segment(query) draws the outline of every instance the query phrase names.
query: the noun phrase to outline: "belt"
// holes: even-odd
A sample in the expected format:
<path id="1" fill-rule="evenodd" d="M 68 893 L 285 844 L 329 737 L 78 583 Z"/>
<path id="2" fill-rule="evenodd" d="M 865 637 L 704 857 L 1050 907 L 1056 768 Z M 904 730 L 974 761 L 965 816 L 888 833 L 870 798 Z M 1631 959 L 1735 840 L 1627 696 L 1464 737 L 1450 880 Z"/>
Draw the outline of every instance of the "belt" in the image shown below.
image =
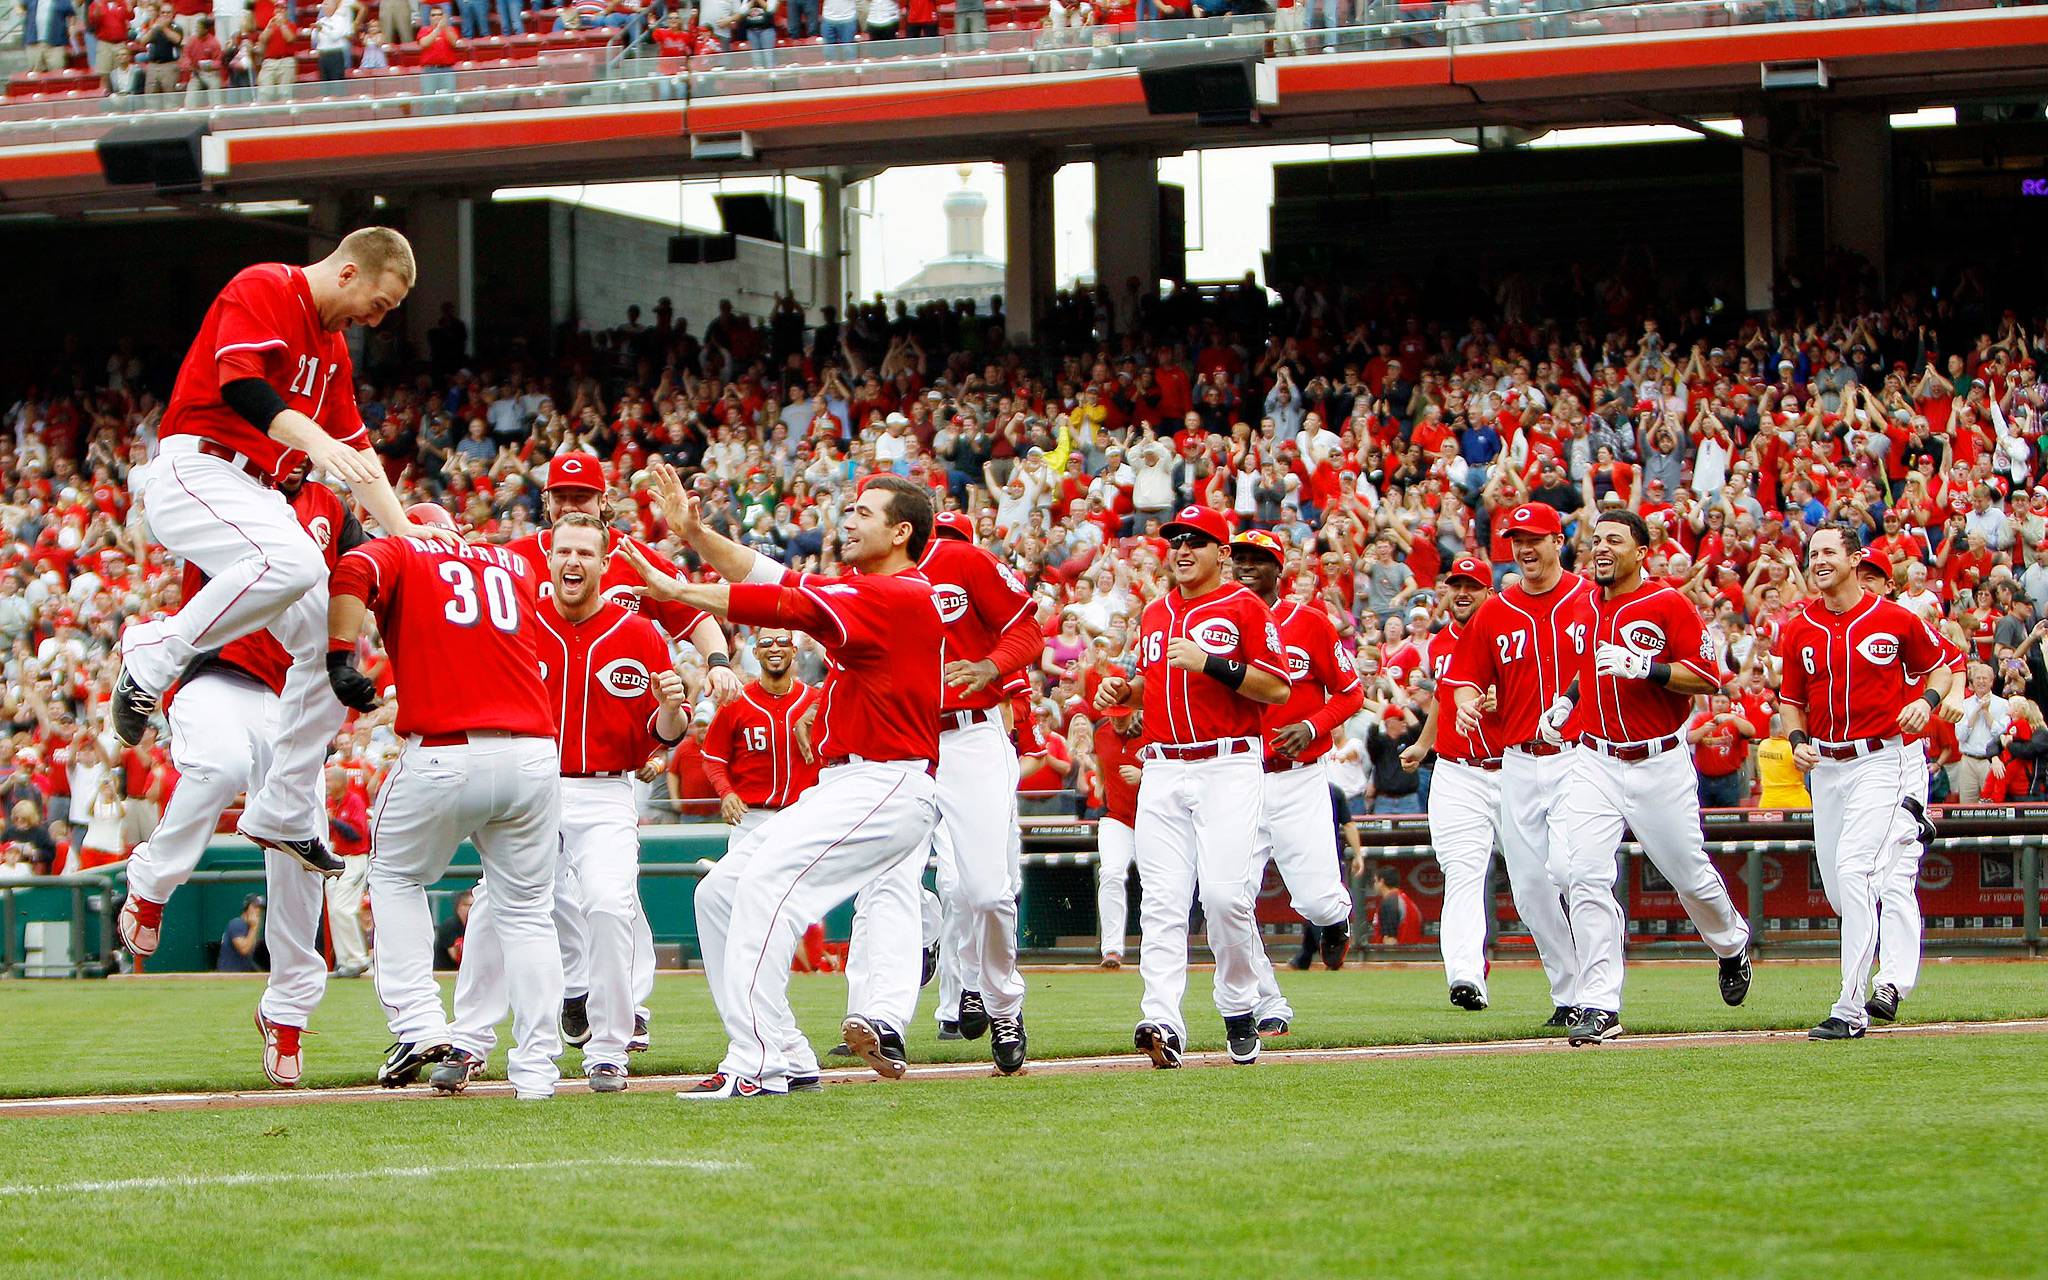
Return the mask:
<path id="1" fill-rule="evenodd" d="M 499 739 L 537 735 L 515 734 L 507 731 L 491 730 L 473 730 L 431 734 L 415 735 L 408 740 L 410 744 L 423 748 L 436 748 L 467 745 L 478 740 Z"/>
<path id="2" fill-rule="evenodd" d="M 968 728 L 979 723 L 1001 724 L 996 712 L 989 709 L 969 709 L 942 712 L 940 716 L 941 732 Z"/>
<path id="3" fill-rule="evenodd" d="M 1990 760 L 1999 758 L 1997 753 L 1988 754 L 1968 753 L 1963 753 L 1970 758 L 1982 760 Z"/>
<path id="4" fill-rule="evenodd" d="M 271 481 L 270 473 L 246 456 L 210 439 L 196 438 L 195 450 L 199 453 L 231 463 L 264 485 L 269 486 Z"/>
<path id="5" fill-rule="evenodd" d="M 1509 749 L 1532 757 L 1546 757 L 1560 754 L 1566 749 L 1564 744 L 1553 744 L 1538 740 L 1509 747 Z"/>
<path id="6" fill-rule="evenodd" d="M 1624 762 L 1636 762 L 1653 758 L 1678 747 L 1681 741 L 1681 736 L 1675 733 L 1660 739 L 1625 743 L 1616 743 L 1588 734 L 1581 738 L 1582 744 L 1611 757 Z"/>
<path id="7" fill-rule="evenodd" d="M 1488 772 L 1498 772 L 1502 767 L 1502 757 L 1492 757 L 1465 759 L 1454 759 L 1446 758 L 1446 763 L 1452 763 L 1482 770 Z"/>
<path id="8" fill-rule="evenodd" d="M 936 762 L 924 760 L 872 760 L 857 756 L 844 756 L 825 759 L 820 768 L 832 768 L 859 763 L 896 764 L 908 767 L 913 766 L 920 768 L 929 776 L 936 776 Z"/>
<path id="9" fill-rule="evenodd" d="M 633 777 L 637 771 L 631 770 L 612 770 L 614 771 L 563 773 L 561 777 L 565 780 L 624 779 Z"/>
<path id="10" fill-rule="evenodd" d="M 1814 741 L 1813 746 L 1823 759 L 1838 761 L 1853 760 L 1882 749 L 1895 740 L 1879 737 L 1870 737 L 1837 743 Z"/>
<path id="11" fill-rule="evenodd" d="M 1279 774 L 1313 767 L 1321 764 L 1321 758 L 1301 760 L 1284 757 L 1266 758 L 1263 764 L 1264 772 L 1268 774 Z"/>
<path id="12" fill-rule="evenodd" d="M 1247 737 L 1219 739 L 1207 742 L 1187 744 L 1171 744 L 1159 743 L 1149 744 L 1140 750 L 1140 759 L 1150 761 L 1172 761 L 1183 762 L 1212 760 L 1236 755 L 1253 753 L 1259 750 L 1257 739 Z"/>

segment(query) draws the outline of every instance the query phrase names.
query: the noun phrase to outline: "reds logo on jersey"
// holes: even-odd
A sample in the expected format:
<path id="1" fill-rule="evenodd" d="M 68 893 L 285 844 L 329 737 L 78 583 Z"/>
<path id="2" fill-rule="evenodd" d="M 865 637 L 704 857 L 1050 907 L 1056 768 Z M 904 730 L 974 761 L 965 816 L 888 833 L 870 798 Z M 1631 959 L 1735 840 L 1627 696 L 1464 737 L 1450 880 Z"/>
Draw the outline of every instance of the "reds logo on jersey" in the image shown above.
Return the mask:
<path id="1" fill-rule="evenodd" d="M 614 602 L 631 612 L 639 613 L 643 606 L 642 598 L 633 592 L 630 587 L 616 586 L 605 590 L 601 594 L 601 598 Z"/>
<path id="2" fill-rule="evenodd" d="M 943 622 L 950 625 L 965 615 L 969 607 L 969 596 L 963 587 L 949 583 L 934 583 L 933 588 L 933 599 Z"/>
<path id="3" fill-rule="evenodd" d="M 637 661 L 626 657 L 612 661 L 597 672 L 597 682 L 616 696 L 623 698 L 637 697 L 651 686 L 651 680 L 646 668 Z"/>
<path id="4" fill-rule="evenodd" d="M 1284 651 L 1291 680 L 1298 682 L 1306 678 L 1310 670 L 1309 656 L 1305 650 L 1294 646 L 1287 646 Z"/>
<path id="5" fill-rule="evenodd" d="M 1900 643 L 1893 635 L 1877 634 L 1865 638 L 1856 645 L 1857 652 L 1873 664 L 1879 666 L 1887 666 L 1897 661 L 1901 651 Z"/>
<path id="6" fill-rule="evenodd" d="M 1619 634 L 1623 644 L 1637 654 L 1657 655 L 1663 653 L 1666 643 L 1665 633 L 1656 623 L 1649 621 L 1635 621 L 1623 627 Z"/>
<path id="7" fill-rule="evenodd" d="M 305 526 L 308 533 L 323 552 L 329 548 L 333 534 L 331 523 L 326 516 L 317 516 Z"/>
<path id="8" fill-rule="evenodd" d="M 1228 656 L 1238 648 L 1241 637 L 1236 624 L 1228 619 L 1216 619 L 1199 625 L 1192 633 L 1192 637 L 1205 652 L 1218 656 Z M 1277 650 L 1277 629 L 1271 637 Z"/>

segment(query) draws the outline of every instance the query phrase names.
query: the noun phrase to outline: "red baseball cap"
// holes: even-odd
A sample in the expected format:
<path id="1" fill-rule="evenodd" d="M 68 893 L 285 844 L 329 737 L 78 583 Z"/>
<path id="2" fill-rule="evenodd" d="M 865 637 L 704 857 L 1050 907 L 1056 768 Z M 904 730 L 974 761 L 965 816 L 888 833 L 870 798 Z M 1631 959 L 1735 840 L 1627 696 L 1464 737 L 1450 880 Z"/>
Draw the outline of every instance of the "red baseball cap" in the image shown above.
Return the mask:
<path id="1" fill-rule="evenodd" d="M 421 502 L 408 506 L 404 512 L 406 518 L 415 524 L 423 526 L 447 529 L 453 531 L 458 529 L 456 523 L 448 511 L 437 503 Z"/>
<path id="2" fill-rule="evenodd" d="M 1784 516 L 1782 512 L 1773 509 L 1765 511 L 1762 518 L 1765 523 L 1784 523 Z"/>
<path id="3" fill-rule="evenodd" d="M 1465 556 L 1455 559 L 1442 576 L 1446 582 L 1464 579 L 1482 587 L 1490 587 L 1492 579 L 1489 566 L 1475 557 Z"/>
<path id="4" fill-rule="evenodd" d="M 933 516 L 933 536 L 945 536 L 968 542 L 974 541 L 975 533 L 973 521 L 964 513 L 957 511 L 942 511 Z"/>
<path id="5" fill-rule="evenodd" d="M 1269 534 L 1260 530 L 1249 530 L 1236 535 L 1230 540 L 1231 552 L 1234 558 L 1244 549 L 1254 550 L 1271 556 L 1275 562 L 1284 565 L 1285 561 L 1284 552 L 1279 543 Z"/>
<path id="6" fill-rule="evenodd" d="M 1855 567 L 1857 571 L 1869 570 L 1889 579 L 1891 575 L 1891 565 L 1887 557 L 1874 549 L 1866 548 L 1858 557 Z"/>
<path id="7" fill-rule="evenodd" d="M 1177 528 L 1201 534 L 1220 544 L 1228 544 L 1230 540 L 1229 526 L 1221 513 L 1209 508 L 1191 505 L 1181 509 L 1173 518 L 1164 524 L 1161 531 L 1164 536 L 1171 537 Z"/>
<path id="8" fill-rule="evenodd" d="M 584 453 L 567 453 L 554 458 L 548 465 L 548 477 L 544 488 L 548 491 L 574 489 L 602 492 L 607 488 L 603 475 L 601 462 L 595 455 Z"/>
<path id="9" fill-rule="evenodd" d="M 1546 503 L 1530 502 L 1514 508 L 1509 515 L 1502 530 L 1504 535 L 1523 534 L 1539 536 L 1550 535 L 1562 535 L 1562 526 L 1558 511 Z"/>

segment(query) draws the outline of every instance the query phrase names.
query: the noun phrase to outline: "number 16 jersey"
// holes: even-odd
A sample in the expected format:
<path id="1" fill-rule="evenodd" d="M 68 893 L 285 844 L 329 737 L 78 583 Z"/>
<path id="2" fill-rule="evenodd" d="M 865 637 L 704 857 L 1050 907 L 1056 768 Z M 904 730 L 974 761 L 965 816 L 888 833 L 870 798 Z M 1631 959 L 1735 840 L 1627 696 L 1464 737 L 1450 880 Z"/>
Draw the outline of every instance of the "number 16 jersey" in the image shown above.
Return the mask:
<path id="1" fill-rule="evenodd" d="M 1493 720 L 1499 725 L 1499 740 L 1512 747 L 1537 740 L 1539 717 L 1568 685 L 1583 656 L 1591 649 L 1596 613 L 1591 582 L 1567 571 L 1549 591 L 1534 596 L 1518 584 L 1488 599 L 1475 614 L 1457 644 L 1444 684 L 1446 691 L 1465 685 L 1483 691 L 1490 685 L 1496 689 L 1498 704 Z"/>

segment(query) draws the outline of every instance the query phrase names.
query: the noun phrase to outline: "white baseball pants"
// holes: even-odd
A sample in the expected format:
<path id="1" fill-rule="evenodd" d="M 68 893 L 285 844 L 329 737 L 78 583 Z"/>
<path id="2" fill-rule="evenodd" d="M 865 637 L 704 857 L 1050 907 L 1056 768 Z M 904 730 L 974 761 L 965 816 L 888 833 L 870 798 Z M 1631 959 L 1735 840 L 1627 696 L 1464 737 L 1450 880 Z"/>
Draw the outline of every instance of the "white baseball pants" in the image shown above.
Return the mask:
<path id="1" fill-rule="evenodd" d="M 239 827 L 246 833 L 274 839 L 326 838 L 321 769 L 339 719 L 325 670 L 327 585 L 326 562 L 281 493 L 264 485 L 231 462 L 196 452 L 196 438 L 170 437 L 149 471 L 144 492 L 152 531 L 169 552 L 198 566 L 210 580 L 172 617 L 128 624 L 121 636 L 123 668 L 146 693 L 162 694 L 199 655 L 266 628 L 293 657 L 281 697 L 269 768 L 260 788 L 250 795 Z"/>
<path id="2" fill-rule="evenodd" d="M 961 980 L 972 975 L 991 1016 L 1019 1016 L 1027 986 L 1017 967 L 1019 848 L 1016 840 L 1018 759 L 999 718 L 941 732 L 936 794 L 946 838 L 934 844 L 940 866 L 951 863 L 950 873 L 942 870 L 939 882 L 951 892 L 941 896 L 950 914 L 958 917 Z M 891 928 L 915 921 L 916 895 L 901 883 L 886 891 L 895 913 Z M 857 917 L 856 938 L 863 932 Z"/>
<path id="3" fill-rule="evenodd" d="M 1926 850 L 1921 846 L 1918 824 L 1901 803 L 1894 816 L 1890 843 L 1885 855 L 1891 859 L 1889 866 L 1880 866 L 1877 971 L 1873 983 L 1894 985 L 1902 999 L 1915 990 L 1920 966 L 1923 920 L 1917 893 L 1920 862 Z M 1907 793 L 1926 811 L 1928 773 L 1924 741 L 1915 741 L 1900 748 L 1907 757 L 1911 785 Z"/>
<path id="4" fill-rule="evenodd" d="M 1701 936 L 1717 957 L 1740 956 L 1749 942 L 1749 926 L 1705 852 L 1697 794 L 1697 775 L 1688 749 L 1682 744 L 1641 761 L 1622 761 L 1586 745 L 1579 748 L 1561 802 L 1566 831 L 1565 892 L 1581 965 L 1580 1002 L 1588 1007 L 1620 1012 L 1625 972 L 1626 918 L 1615 892 L 1619 864 L 1615 856 L 1626 824 L 1647 856 L 1673 888 Z"/>
<path id="5" fill-rule="evenodd" d="M 521 1097 L 549 1097 L 559 1076 L 561 963 L 551 908 L 560 837 L 557 747 L 549 738 L 474 734 L 468 744 L 427 749 L 411 739 L 379 796 L 372 827 L 370 893 L 378 929 L 377 991 L 396 1039 L 417 1044 L 454 1043 L 432 970 L 433 927 L 426 888 L 443 876 L 461 840 L 473 840 L 491 884 L 489 929 L 500 941 L 515 1038 L 507 1075 Z"/>
<path id="6" fill-rule="evenodd" d="M 1485 945 L 1487 922 L 1486 881 L 1500 825 L 1501 769 L 1489 771 L 1463 762 L 1438 759 L 1432 778 L 1428 815 L 1431 841 L 1444 878 L 1439 937 L 1447 984 L 1466 982 L 1487 993 Z"/>
<path id="7" fill-rule="evenodd" d="M 1263 802 L 1260 755 L 1249 753 L 1197 761 L 1147 760 L 1142 773 L 1134 833 L 1135 855 L 1141 879 L 1141 975 L 1143 979 L 1142 1019 L 1174 1030 L 1186 1043 L 1187 1031 L 1181 1008 L 1187 981 L 1189 913 L 1197 891 L 1203 904 L 1210 946 L 1215 958 L 1214 1003 L 1224 1018 L 1255 1013 L 1259 996 L 1255 953 L 1259 946 L 1249 868 Z"/>
<path id="8" fill-rule="evenodd" d="M 337 967 L 364 967 L 369 963 L 369 955 L 361 922 L 360 909 L 367 890 L 368 856 L 343 857 L 344 869 L 341 875 L 325 883 L 324 890 L 328 908 L 329 932 Z"/>
<path id="9" fill-rule="evenodd" d="M 724 996 L 720 1012 L 730 1043 L 720 1070 L 780 1089 L 797 1070 L 787 1047 L 799 1034 L 787 998 L 790 968 L 800 929 L 907 859 L 922 863 L 938 815 L 935 782 L 921 762 L 853 761 L 822 770 L 818 784 L 759 828 L 731 895 L 721 971 L 712 984 Z M 872 1007 L 867 1013 L 902 1031 L 914 1013 L 919 931 L 874 930 L 875 974 L 901 972 L 910 975 L 909 1002 L 890 1008 Z M 699 909 L 699 932 L 707 932 L 706 911 Z"/>
<path id="10" fill-rule="evenodd" d="M 1504 754 L 1500 782 L 1501 797 L 1500 840 L 1517 913 L 1532 935 L 1556 1007 L 1576 1007 L 1582 1004 L 1580 958 L 1562 901 L 1563 863 L 1569 843 L 1560 802 L 1578 749 L 1575 745 L 1553 755 L 1537 756 L 1513 747 Z"/>
<path id="11" fill-rule="evenodd" d="M 1269 861 L 1278 863 L 1295 911 L 1317 927 L 1348 920 L 1353 906 L 1338 869 L 1334 817 L 1326 774 L 1319 765 L 1263 775 L 1263 809 L 1251 863 L 1248 886 L 1255 907 Z M 1258 998 L 1256 1013 L 1259 1018 L 1278 1017 L 1292 1021 L 1293 1009 L 1282 993 L 1262 937 L 1251 957 L 1257 970 Z"/>
<path id="12" fill-rule="evenodd" d="M 1097 900 L 1101 955 L 1121 957 L 1125 950 L 1129 895 L 1128 876 L 1134 854 L 1134 833 L 1132 827 L 1114 818 L 1105 817 L 1098 823 L 1097 874 Z"/>
<path id="13" fill-rule="evenodd" d="M 1915 769 L 1924 781 L 1925 770 L 1897 739 L 1887 739 L 1884 746 L 1850 761 L 1821 760 L 1809 776 L 1815 828 L 1815 851 L 1827 898 L 1841 918 L 1842 989 L 1831 1014 L 1854 1027 L 1866 1027 L 1865 988 L 1878 942 L 1877 919 L 1881 881 L 1899 834 L 1894 818 L 1902 798 L 1916 793 Z"/>

